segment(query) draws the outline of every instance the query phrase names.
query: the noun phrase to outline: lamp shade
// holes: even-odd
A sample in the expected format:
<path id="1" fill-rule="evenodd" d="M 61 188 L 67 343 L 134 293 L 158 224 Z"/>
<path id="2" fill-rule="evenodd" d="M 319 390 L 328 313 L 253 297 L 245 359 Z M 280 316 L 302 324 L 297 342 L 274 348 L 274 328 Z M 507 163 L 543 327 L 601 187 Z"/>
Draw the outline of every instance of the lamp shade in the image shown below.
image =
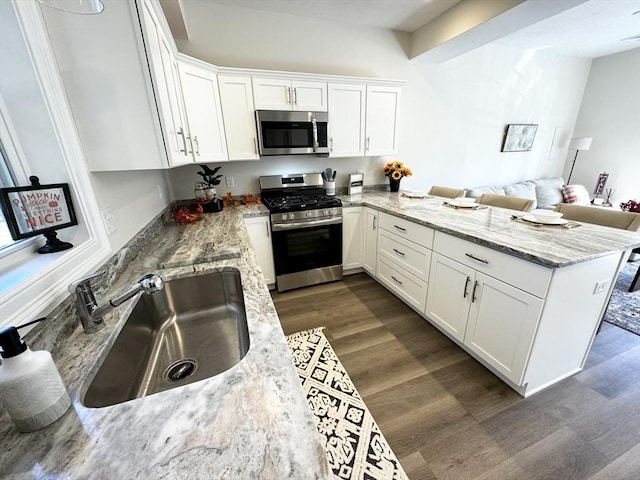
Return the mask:
<path id="1" fill-rule="evenodd" d="M 568 148 L 570 150 L 589 150 L 592 142 L 592 137 L 585 137 L 581 138 L 571 138 Z"/>

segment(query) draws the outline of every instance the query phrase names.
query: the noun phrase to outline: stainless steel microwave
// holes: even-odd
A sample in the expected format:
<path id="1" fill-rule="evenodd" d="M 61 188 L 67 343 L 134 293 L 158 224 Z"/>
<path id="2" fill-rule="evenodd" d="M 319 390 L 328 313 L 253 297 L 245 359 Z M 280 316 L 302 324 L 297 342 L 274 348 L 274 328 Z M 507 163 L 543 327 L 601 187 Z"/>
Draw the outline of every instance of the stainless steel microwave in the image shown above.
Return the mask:
<path id="1" fill-rule="evenodd" d="M 259 152 L 261 156 L 277 155 L 304 154 L 309 155 L 329 153 L 328 142 L 328 112 L 277 111 L 263 110 L 256 110 L 256 116 L 258 135 Z"/>

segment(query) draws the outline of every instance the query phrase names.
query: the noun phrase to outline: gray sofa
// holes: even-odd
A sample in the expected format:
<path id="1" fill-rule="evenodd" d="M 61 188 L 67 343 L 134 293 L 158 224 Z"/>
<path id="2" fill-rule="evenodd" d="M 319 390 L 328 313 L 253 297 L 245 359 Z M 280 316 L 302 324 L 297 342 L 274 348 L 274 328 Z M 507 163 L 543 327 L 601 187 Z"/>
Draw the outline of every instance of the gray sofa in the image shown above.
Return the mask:
<path id="1" fill-rule="evenodd" d="M 477 198 L 486 193 L 505 195 L 509 195 L 531 199 L 533 202 L 531 209 L 552 209 L 558 204 L 563 202 L 562 186 L 564 185 L 564 181 L 560 176 L 551 178 L 528 180 L 518 183 L 507 185 L 502 185 L 484 186 L 465 189 L 465 196 L 470 197 Z"/>

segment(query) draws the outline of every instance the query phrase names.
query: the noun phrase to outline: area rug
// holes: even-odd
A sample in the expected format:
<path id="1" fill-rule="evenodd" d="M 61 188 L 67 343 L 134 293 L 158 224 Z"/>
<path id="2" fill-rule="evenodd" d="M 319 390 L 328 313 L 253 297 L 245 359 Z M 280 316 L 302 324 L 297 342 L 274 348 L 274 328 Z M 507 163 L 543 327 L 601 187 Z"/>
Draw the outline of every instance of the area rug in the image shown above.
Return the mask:
<path id="1" fill-rule="evenodd" d="M 316 427 L 323 438 L 327 457 L 335 479 L 409 480 L 404 471 L 325 336 L 320 328 L 296 333 L 287 337 L 287 341 L 310 408 L 314 416 Z"/>
<path id="2" fill-rule="evenodd" d="M 604 321 L 613 324 L 640 336 L 640 290 L 635 292 L 628 292 L 629 287 L 639 266 L 639 261 L 627 262 L 619 274 L 612 294 L 610 302 L 604 317 Z"/>

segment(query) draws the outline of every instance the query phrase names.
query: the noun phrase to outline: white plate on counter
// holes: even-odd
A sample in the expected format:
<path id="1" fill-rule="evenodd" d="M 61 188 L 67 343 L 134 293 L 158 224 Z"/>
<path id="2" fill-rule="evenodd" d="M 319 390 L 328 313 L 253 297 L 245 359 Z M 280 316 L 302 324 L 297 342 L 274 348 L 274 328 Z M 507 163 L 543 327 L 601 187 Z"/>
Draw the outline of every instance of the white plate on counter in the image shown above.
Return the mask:
<path id="1" fill-rule="evenodd" d="M 465 200 L 457 199 L 448 199 L 443 202 L 445 203 L 452 206 L 460 208 L 478 208 L 480 205 L 477 203 L 475 203 L 475 199 L 469 199 Z"/>
<path id="2" fill-rule="evenodd" d="M 561 218 L 551 218 L 546 220 L 538 219 L 530 214 L 528 214 L 521 217 L 524 220 L 533 223 L 551 225 L 563 225 L 568 223 L 567 219 Z"/>
<path id="3" fill-rule="evenodd" d="M 423 192 L 402 192 L 401 195 L 409 198 L 418 199 L 424 199 L 433 198 L 433 197 Z"/>

